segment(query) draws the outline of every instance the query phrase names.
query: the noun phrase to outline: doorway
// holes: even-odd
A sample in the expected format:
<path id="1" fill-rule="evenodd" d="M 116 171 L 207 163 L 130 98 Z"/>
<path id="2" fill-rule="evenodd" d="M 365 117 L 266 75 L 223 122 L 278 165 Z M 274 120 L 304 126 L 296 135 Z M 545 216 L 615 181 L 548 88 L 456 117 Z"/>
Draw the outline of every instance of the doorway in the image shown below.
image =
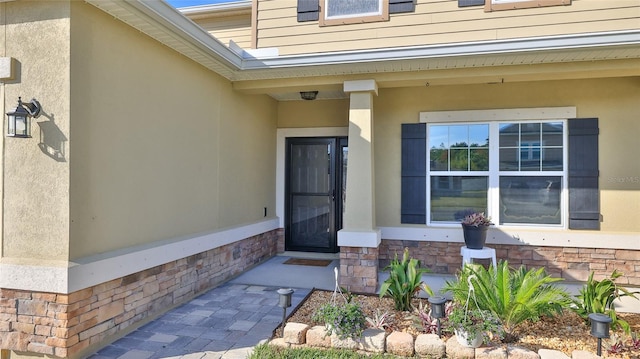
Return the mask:
<path id="1" fill-rule="evenodd" d="M 348 154 L 347 137 L 327 137 L 307 138 L 288 138 L 286 142 L 285 181 L 285 250 L 293 251 L 335 253 L 339 251 L 337 244 L 337 231 L 341 230 L 345 196 L 347 158 Z"/>

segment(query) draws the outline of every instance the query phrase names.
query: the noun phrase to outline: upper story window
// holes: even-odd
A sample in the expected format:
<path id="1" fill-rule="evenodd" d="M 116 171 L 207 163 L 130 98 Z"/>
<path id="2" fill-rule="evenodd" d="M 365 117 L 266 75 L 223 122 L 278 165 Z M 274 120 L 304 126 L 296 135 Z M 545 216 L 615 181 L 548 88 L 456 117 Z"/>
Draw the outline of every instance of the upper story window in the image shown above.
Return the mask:
<path id="1" fill-rule="evenodd" d="M 389 19 L 389 0 L 320 0 L 320 8 L 321 12 L 320 21 L 320 25 L 334 25 L 356 23 L 366 22 L 385 21 Z"/>
<path id="2" fill-rule="evenodd" d="M 389 14 L 409 13 L 414 12 L 416 7 L 415 0 L 297 0 L 297 22 L 318 21 L 321 26 L 348 24 L 354 24 L 368 22 L 386 21 L 389 20 Z"/>

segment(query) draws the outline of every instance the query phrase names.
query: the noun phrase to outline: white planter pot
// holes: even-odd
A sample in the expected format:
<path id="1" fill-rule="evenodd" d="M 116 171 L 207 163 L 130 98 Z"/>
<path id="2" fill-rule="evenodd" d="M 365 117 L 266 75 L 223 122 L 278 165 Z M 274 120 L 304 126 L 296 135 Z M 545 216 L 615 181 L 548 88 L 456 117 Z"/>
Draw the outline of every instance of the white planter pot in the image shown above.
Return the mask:
<path id="1" fill-rule="evenodd" d="M 473 340 L 469 340 L 468 337 L 468 333 L 465 331 L 454 330 L 456 337 L 456 338 L 460 344 L 466 347 L 475 348 L 477 348 L 481 346 L 483 342 L 483 336 L 482 334 L 478 334 Z"/>

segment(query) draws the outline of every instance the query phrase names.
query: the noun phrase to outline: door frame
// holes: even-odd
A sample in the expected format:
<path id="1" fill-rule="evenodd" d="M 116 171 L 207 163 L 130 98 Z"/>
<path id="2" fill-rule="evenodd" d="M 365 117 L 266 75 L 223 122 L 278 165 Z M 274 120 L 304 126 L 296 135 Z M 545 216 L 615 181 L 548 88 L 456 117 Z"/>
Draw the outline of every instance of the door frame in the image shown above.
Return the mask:
<path id="1" fill-rule="evenodd" d="M 277 128 L 276 139 L 276 215 L 279 221 L 279 227 L 284 229 L 285 225 L 285 200 L 286 196 L 285 187 L 286 138 L 291 137 L 348 137 L 348 127 L 321 127 L 319 128 Z M 284 241 L 284 237 L 281 239 Z"/>
<path id="2" fill-rule="evenodd" d="M 341 194 L 344 188 L 343 180 L 344 176 L 343 155 L 343 148 L 347 146 L 347 137 L 289 137 L 287 141 L 287 176 L 286 180 L 291 180 L 292 162 L 291 154 L 292 146 L 320 146 L 325 149 L 320 154 L 329 149 L 329 175 L 326 192 L 318 188 L 314 191 L 302 190 L 302 192 L 292 192 L 290 181 L 286 182 L 285 192 L 287 197 L 285 201 L 285 250 L 316 253 L 338 253 L 337 234 L 342 225 L 343 196 Z M 294 241 L 293 235 L 294 229 L 294 224 L 292 217 L 286 218 L 293 214 L 293 197 L 308 198 L 327 198 L 329 206 L 329 210 L 326 224 L 328 225 L 329 232 L 319 232 L 328 234 L 328 242 L 316 243 L 305 241 Z"/>

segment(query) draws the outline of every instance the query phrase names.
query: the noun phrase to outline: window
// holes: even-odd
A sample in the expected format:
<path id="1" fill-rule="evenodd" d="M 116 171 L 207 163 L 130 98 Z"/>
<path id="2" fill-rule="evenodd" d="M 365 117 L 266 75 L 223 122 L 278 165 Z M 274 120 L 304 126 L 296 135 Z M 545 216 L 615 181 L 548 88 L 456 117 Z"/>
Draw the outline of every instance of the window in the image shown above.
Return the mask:
<path id="1" fill-rule="evenodd" d="M 349 24 L 365 22 L 385 21 L 389 19 L 389 14 L 393 14 L 410 13 L 415 11 L 415 0 L 313 0 L 297 0 L 297 22 L 319 21 L 321 26 L 332 25 Z M 320 9 L 323 9 L 322 17 L 320 17 Z"/>
<path id="2" fill-rule="evenodd" d="M 599 118 L 576 118 L 576 107 L 534 108 L 421 112 L 419 123 L 402 123 L 401 160 L 401 224 L 455 223 L 458 209 L 471 203 L 472 194 L 486 199 L 486 205 L 478 201 L 473 204 L 481 207 L 499 224 L 545 224 L 576 230 L 599 230 L 601 221 L 599 179 Z M 438 126 L 451 126 L 489 125 L 489 171 L 483 171 L 469 164 L 466 171 L 458 171 L 455 162 L 448 159 L 451 152 L 448 147 L 452 137 L 447 129 L 447 138 L 437 134 Z M 454 146 L 454 150 L 468 147 L 468 153 L 483 146 L 470 146 L 474 141 L 469 141 L 469 146 Z M 445 151 L 434 151 L 435 164 L 428 161 L 432 149 Z M 428 125 L 435 128 L 431 139 L 428 138 Z M 541 132 L 532 131 L 538 125 Z M 500 157 L 501 146 L 505 155 Z M 460 200 L 467 201 L 458 206 Z M 563 155 L 558 155 L 560 147 Z M 435 193 L 427 193 L 433 188 Z"/>
<path id="3" fill-rule="evenodd" d="M 389 19 L 389 0 L 320 0 L 320 8 L 321 12 L 320 21 L 320 25 L 334 25 L 355 23 L 381 21 L 385 21 Z"/>
<path id="4" fill-rule="evenodd" d="M 501 121 L 445 124 L 433 123 L 427 125 L 428 171 L 428 217 L 430 223 L 458 223 L 464 210 L 486 211 L 496 223 L 508 225 L 534 224 L 543 225 L 562 225 L 562 216 L 564 203 L 562 195 L 566 183 L 565 154 L 565 122 L 558 120 L 546 121 Z"/>
<path id="5" fill-rule="evenodd" d="M 460 220 L 460 210 L 467 208 L 473 208 L 483 212 L 487 207 L 488 179 L 489 167 L 489 124 L 464 124 L 446 125 L 432 125 L 428 127 L 430 190 L 430 222 L 450 222 Z"/>
<path id="6" fill-rule="evenodd" d="M 561 193 L 564 174 L 564 122 L 527 122 L 523 123 L 499 123 L 499 220 L 500 224 L 512 223 L 516 224 L 523 223 L 557 225 L 561 225 Z"/>

